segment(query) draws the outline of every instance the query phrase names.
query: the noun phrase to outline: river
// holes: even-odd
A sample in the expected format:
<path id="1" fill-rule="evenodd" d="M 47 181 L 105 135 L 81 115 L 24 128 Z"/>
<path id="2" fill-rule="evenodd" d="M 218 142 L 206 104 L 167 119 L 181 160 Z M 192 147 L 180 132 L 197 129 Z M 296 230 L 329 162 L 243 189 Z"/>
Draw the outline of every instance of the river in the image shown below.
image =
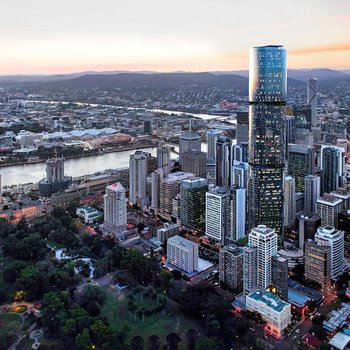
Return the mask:
<path id="1" fill-rule="evenodd" d="M 134 154 L 135 150 L 131 150 L 125 151 L 104 154 L 99 156 L 92 156 L 70 159 L 65 160 L 65 175 L 74 177 L 91 174 L 102 171 L 106 169 L 116 169 L 129 167 L 129 159 L 131 154 Z M 45 177 L 45 163 L 33 163 L 35 164 L 17 165 L 0 168 L 2 186 L 9 185 L 31 183 L 37 182 Z M 154 156 L 156 156 L 156 148 L 146 148 L 143 150 L 150 153 Z M 207 145 L 202 142 L 202 150 L 207 151 Z M 178 157 L 176 154 L 172 154 L 172 158 L 174 159 Z M 174 148 L 178 151 L 178 147 Z"/>

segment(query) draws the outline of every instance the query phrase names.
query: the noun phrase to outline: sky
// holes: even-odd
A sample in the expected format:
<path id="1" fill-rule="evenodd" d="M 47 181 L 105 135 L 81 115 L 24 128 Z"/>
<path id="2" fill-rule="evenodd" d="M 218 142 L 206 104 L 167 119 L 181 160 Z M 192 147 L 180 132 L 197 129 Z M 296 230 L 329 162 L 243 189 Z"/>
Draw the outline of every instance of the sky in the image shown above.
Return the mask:
<path id="1" fill-rule="evenodd" d="M 259 45 L 282 44 L 288 49 L 288 68 L 314 68 L 321 67 L 339 69 L 350 68 L 350 0 L 135 0 L 0 0 L 0 74 L 46 74 L 88 71 L 139 70 L 162 71 L 207 71 L 248 69 L 248 48 Z"/>

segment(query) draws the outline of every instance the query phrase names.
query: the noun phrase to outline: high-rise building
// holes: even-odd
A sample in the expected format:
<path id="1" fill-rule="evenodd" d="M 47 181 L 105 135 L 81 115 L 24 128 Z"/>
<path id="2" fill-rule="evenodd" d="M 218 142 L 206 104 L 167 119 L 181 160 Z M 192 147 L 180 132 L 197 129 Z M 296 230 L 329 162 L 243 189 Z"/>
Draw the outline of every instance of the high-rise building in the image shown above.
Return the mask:
<path id="1" fill-rule="evenodd" d="M 203 178 L 195 178 L 191 179 L 188 179 L 181 181 L 180 190 L 180 217 L 182 225 L 189 229 L 193 230 L 198 229 L 202 229 L 205 224 L 205 211 L 206 193 L 208 189 L 208 181 Z"/>
<path id="2" fill-rule="evenodd" d="M 152 127 L 151 120 L 145 120 L 143 123 L 143 130 L 144 128 L 143 132 L 144 134 L 151 135 L 152 133 Z"/>
<path id="3" fill-rule="evenodd" d="M 183 238 L 177 235 L 172 237 L 168 238 L 167 243 L 167 262 L 177 269 L 178 269 L 187 273 L 192 273 L 198 269 L 198 244 Z"/>
<path id="4" fill-rule="evenodd" d="M 205 224 L 206 234 L 209 238 L 214 240 L 224 245 L 227 237 L 231 238 L 231 195 L 230 190 L 224 187 L 215 188 L 211 191 L 206 193 L 206 219 Z"/>
<path id="5" fill-rule="evenodd" d="M 238 187 L 246 188 L 248 187 L 249 171 L 249 164 L 244 162 L 234 161 L 233 168 L 233 185 L 240 186 Z"/>
<path id="6" fill-rule="evenodd" d="M 222 131 L 220 130 L 210 130 L 208 131 L 207 132 L 207 158 L 214 161 L 215 163 L 216 159 L 216 142 L 221 135 L 222 135 Z"/>
<path id="7" fill-rule="evenodd" d="M 338 218 L 338 229 L 344 232 L 344 242 L 345 250 L 350 251 L 350 209 L 346 210 L 348 211 L 343 211 L 339 213 Z"/>
<path id="8" fill-rule="evenodd" d="M 159 203 L 159 214 L 165 218 L 169 220 L 171 219 L 173 211 L 173 201 L 180 192 L 180 185 L 182 180 L 189 179 L 195 177 L 194 174 L 190 173 L 178 172 L 171 173 L 165 178 L 163 178 L 160 184 L 159 195 L 160 200 Z"/>
<path id="9" fill-rule="evenodd" d="M 237 121 L 236 136 L 237 144 L 248 141 L 249 131 L 249 115 L 248 111 L 240 111 L 238 112 L 237 113 Z"/>
<path id="10" fill-rule="evenodd" d="M 277 254 L 272 256 L 271 260 L 272 264 L 271 269 L 272 272 L 271 277 L 271 291 L 279 296 L 283 300 L 288 301 L 288 260 Z"/>
<path id="11" fill-rule="evenodd" d="M 248 196 L 249 200 L 249 222 L 250 228 L 263 224 L 276 230 L 280 240 L 282 240 L 283 224 L 283 181 L 286 149 L 285 132 L 285 113 L 287 76 L 286 61 L 286 50 L 281 46 L 271 46 L 254 47 L 250 53 L 249 100 L 249 153 L 250 175 Z"/>
<path id="12" fill-rule="evenodd" d="M 325 285 L 329 284 L 331 277 L 331 249 L 329 245 L 321 245 L 316 242 L 312 240 L 307 240 L 305 243 L 305 260 L 304 264 L 305 270 L 305 278 L 312 281 Z"/>
<path id="13" fill-rule="evenodd" d="M 339 188 L 336 190 L 331 192 L 330 194 L 337 198 L 341 199 L 342 201 L 342 210 L 347 211 L 349 208 L 350 210 L 350 192 L 348 189 L 344 188 Z"/>
<path id="14" fill-rule="evenodd" d="M 246 163 L 248 163 L 248 142 L 241 142 L 241 143 L 233 145 L 233 160 L 236 161 Z"/>
<path id="15" fill-rule="evenodd" d="M 315 166 L 314 167 L 315 160 L 313 148 L 306 145 L 288 144 L 288 173 L 295 178 L 296 192 L 304 192 L 304 182 L 305 176 L 314 174 Z"/>
<path id="16" fill-rule="evenodd" d="M 220 249 L 219 258 L 219 275 L 220 281 L 224 283 L 229 287 L 238 291 L 241 291 L 243 287 L 243 270 L 244 252 L 243 248 L 238 247 L 234 245 L 229 245 Z"/>
<path id="17" fill-rule="evenodd" d="M 216 143 L 216 185 L 220 187 L 225 187 L 229 188 L 233 182 L 232 170 L 233 166 L 232 151 L 232 141 L 228 138 L 224 137 L 220 137 Z"/>
<path id="18" fill-rule="evenodd" d="M 169 146 L 161 142 L 158 146 L 157 149 L 157 167 L 163 169 L 164 174 L 165 178 L 170 172 L 170 161 L 171 151 Z"/>
<path id="19" fill-rule="evenodd" d="M 319 197 L 320 199 L 320 194 L 321 180 L 319 176 L 313 175 L 307 175 L 304 179 L 304 212 L 308 215 L 313 214 L 311 213 L 316 213 L 316 202 Z"/>
<path id="20" fill-rule="evenodd" d="M 321 145 L 321 161 L 322 183 L 322 193 L 329 193 L 335 190 L 339 187 L 344 187 L 345 183 L 345 177 L 346 167 L 345 162 L 344 149 L 340 147 L 333 146 L 329 146 Z"/>
<path id="21" fill-rule="evenodd" d="M 200 135 L 199 135 L 195 133 L 188 133 L 180 135 L 179 140 L 179 162 L 181 166 L 182 164 L 182 158 L 184 153 L 193 150 L 201 150 L 201 140 Z"/>
<path id="22" fill-rule="evenodd" d="M 207 172 L 207 156 L 205 152 L 197 151 L 193 150 L 193 151 L 184 152 L 182 155 L 182 171 L 186 172 L 190 172 L 201 178 L 206 178 Z"/>
<path id="23" fill-rule="evenodd" d="M 307 82 L 307 104 L 311 106 L 311 119 L 312 127 L 317 127 L 317 78 L 309 78 Z"/>
<path id="24" fill-rule="evenodd" d="M 246 189 L 238 186 L 233 186 L 231 189 L 231 237 L 232 243 L 242 238 L 246 235 Z"/>
<path id="25" fill-rule="evenodd" d="M 319 198 L 316 205 L 317 210 L 317 214 L 321 217 L 321 226 L 329 226 L 337 228 L 338 222 L 338 215 L 342 210 L 342 200 L 333 196 L 329 194 L 325 193 L 324 196 Z"/>
<path id="26" fill-rule="evenodd" d="M 243 280 L 243 286 L 244 294 L 246 295 L 252 292 L 256 288 L 258 283 L 257 279 L 258 269 L 257 247 L 248 243 L 244 248 L 244 257 Z"/>
<path id="27" fill-rule="evenodd" d="M 307 240 L 313 240 L 318 228 L 321 227 L 321 219 L 319 215 L 317 214 L 312 214 L 309 216 L 305 214 L 300 214 L 298 215 L 297 216 L 297 220 L 296 226 L 298 230 L 298 241 L 299 249 L 304 249 L 304 242 Z"/>
<path id="28" fill-rule="evenodd" d="M 277 235 L 274 229 L 269 228 L 264 225 L 260 225 L 257 227 L 253 228 L 249 234 L 249 244 L 257 247 L 257 269 L 258 273 L 257 278 L 257 284 L 265 289 L 270 285 L 271 281 L 271 257 L 277 253 Z"/>
<path id="29" fill-rule="evenodd" d="M 285 178 L 284 191 L 285 195 L 284 202 L 284 224 L 286 227 L 289 226 L 294 225 L 296 212 L 295 190 L 295 179 L 291 176 L 286 176 Z"/>
<path id="30" fill-rule="evenodd" d="M 164 223 L 164 225 L 163 227 L 158 229 L 157 232 L 157 238 L 161 243 L 165 243 L 167 240 L 167 239 L 171 237 L 179 234 L 180 230 L 180 225 L 176 224 L 174 224 Z"/>
<path id="31" fill-rule="evenodd" d="M 163 177 L 163 171 L 160 167 L 160 169 L 154 171 L 151 175 L 151 206 L 152 210 L 156 213 L 158 213 L 159 208 L 160 204 L 160 184 Z"/>
<path id="32" fill-rule="evenodd" d="M 295 144 L 296 140 L 296 120 L 295 116 L 286 116 L 286 143 L 287 145 L 291 144 Z"/>
<path id="33" fill-rule="evenodd" d="M 150 156 L 150 154 L 146 152 L 137 150 L 133 155 L 130 155 L 129 166 L 129 201 L 141 207 L 145 206 L 149 204 L 149 196 L 147 193 L 147 185 L 148 163 L 148 159 Z"/>
<path id="34" fill-rule="evenodd" d="M 102 230 L 104 233 L 113 234 L 118 238 L 126 230 L 127 224 L 127 210 L 126 203 L 125 190 L 123 186 L 118 182 L 117 183 L 110 185 L 106 187 L 106 192 L 104 196 L 104 222 L 102 226 Z"/>
<path id="35" fill-rule="evenodd" d="M 335 228 L 330 226 L 320 227 L 317 231 L 315 237 L 315 242 L 321 245 L 325 245 L 331 247 L 331 276 L 332 280 L 336 280 L 337 278 L 343 274 L 346 268 L 346 263 L 344 255 L 344 232 L 335 230 Z"/>

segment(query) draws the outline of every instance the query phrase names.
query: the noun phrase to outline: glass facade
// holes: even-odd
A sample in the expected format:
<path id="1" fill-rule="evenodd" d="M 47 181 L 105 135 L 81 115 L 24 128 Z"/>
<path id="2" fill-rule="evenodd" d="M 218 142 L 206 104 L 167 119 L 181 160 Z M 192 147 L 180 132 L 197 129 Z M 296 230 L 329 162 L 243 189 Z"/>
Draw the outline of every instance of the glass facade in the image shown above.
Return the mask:
<path id="1" fill-rule="evenodd" d="M 263 224 L 274 229 L 281 239 L 283 230 L 283 208 L 284 204 L 283 189 L 283 176 L 286 154 L 286 128 L 285 111 L 287 84 L 286 50 L 281 46 L 271 46 L 254 47 L 250 52 L 249 99 L 249 155 L 248 159 L 250 166 L 249 193 L 250 208 L 249 213 L 249 228 Z"/>

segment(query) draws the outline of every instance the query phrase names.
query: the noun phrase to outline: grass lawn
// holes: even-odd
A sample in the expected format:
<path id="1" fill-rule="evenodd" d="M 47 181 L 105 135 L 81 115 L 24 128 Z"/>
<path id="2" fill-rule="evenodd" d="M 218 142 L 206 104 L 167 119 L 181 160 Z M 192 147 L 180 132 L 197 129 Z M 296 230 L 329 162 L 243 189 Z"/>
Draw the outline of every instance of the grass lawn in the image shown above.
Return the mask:
<path id="1" fill-rule="evenodd" d="M 128 294 L 133 293 L 129 290 L 119 291 L 113 286 L 109 286 L 104 288 L 106 291 L 106 300 L 102 308 L 102 312 L 108 319 L 112 329 L 118 331 L 123 330 L 128 333 L 128 339 L 130 339 L 136 335 L 142 336 L 146 343 L 148 338 L 148 337 L 154 334 L 160 337 L 162 343 L 165 343 L 165 339 L 168 334 L 175 331 L 181 338 L 180 349 L 186 349 L 186 332 L 192 328 L 197 330 L 202 336 L 203 332 L 201 326 L 196 320 L 193 320 L 180 312 L 176 303 L 168 299 L 164 310 L 163 315 L 159 314 L 148 317 L 145 317 L 144 322 L 135 314 L 134 316 L 127 308 Z M 142 304 L 146 304 L 144 300 Z"/>
<path id="2" fill-rule="evenodd" d="M 15 333 L 21 329 L 22 324 L 22 320 L 20 316 L 16 314 L 6 313 L 0 315 L 0 332 L 1 334 L 8 333 Z"/>

